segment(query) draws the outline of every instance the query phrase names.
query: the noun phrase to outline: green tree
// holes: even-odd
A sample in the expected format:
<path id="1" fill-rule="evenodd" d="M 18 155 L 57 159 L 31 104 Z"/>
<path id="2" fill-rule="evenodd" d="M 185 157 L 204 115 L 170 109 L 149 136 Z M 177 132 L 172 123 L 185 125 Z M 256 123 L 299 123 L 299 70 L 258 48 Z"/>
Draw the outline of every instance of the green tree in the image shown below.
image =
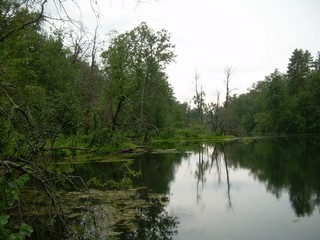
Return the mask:
<path id="1" fill-rule="evenodd" d="M 286 92 L 287 89 L 286 84 L 286 80 L 285 75 L 281 74 L 277 69 L 269 76 L 265 78 L 268 84 L 266 103 L 265 107 L 270 117 L 271 122 L 269 128 L 273 132 L 279 133 L 286 130 L 287 119 L 285 119 L 285 114 L 287 110 L 287 105 L 286 103 L 288 98 Z"/>
<path id="2" fill-rule="evenodd" d="M 56 193 L 57 179 L 61 180 L 67 177 L 48 169 L 47 155 L 45 147 L 47 139 L 53 134 L 57 134 L 57 129 L 53 129 L 53 122 L 58 122 L 60 116 L 55 116 L 51 113 L 55 111 L 55 97 L 64 91 L 67 83 L 73 79 L 73 68 L 69 63 L 68 56 L 69 52 L 63 45 L 61 35 L 46 36 L 41 28 L 43 7 L 46 1 L 4 1 L 0 2 L 0 128 L 1 169 L 0 186 L 1 197 L 0 204 L 0 225 L 1 239 L 24 239 L 31 234 L 32 229 L 24 223 L 26 219 L 22 211 L 18 220 L 10 215 L 21 210 L 23 198 L 20 198 L 20 190 L 28 178 L 33 179 L 28 186 L 45 193 L 56 211 L 56 219 L 63 220 L 59 206 Z M 41 12 L 34 11 L 40 6 Z"/>
<path id="3" fill-rule="evenodd" d="M 306 80 L 307 77 L 311 71 L 311 68 L 313 60 L 310 52 L 306 50 L 306 51 L 301 50 L 303 49 L 295 49 L 290 59 L 287 72 L 288 80 L 289 94 L 290 92 L 291 96 L 295 95 L 300 91 L 305 90 Z"/>
<path id="4" fill-rule="evenodd" d="M 2 43 L 17 33 L 19 34 L 20 31 L 30 27 L 39 26 L 43 17 L 44 7 L 48 0 L 39 1 L 35 0 L 26 1 L 20 0 L 3 0 L 0 4 L 0 43 Z M 29 9 L 37 9 L 38 11 L 29 12 Z"/>
<path id="5" fill-rule="evenodd" d="M 308 120 L 307 127 L 307 132 L 315 134 L 319 134 L 320 130 L 320 121 L 319 123 L 320 115 L 320 70 L 318 69 L 319 70 L 315 71 L 309 76 L 308 81 L 308 87 L 307 92 L 308 94 L 307 99 L 309 101 L 304 103 L 307 104 L 306 109 L 306 115 Z"/>
<path id="6" fill-rule="evenodd" d="M 120 123 L 120 117 L 122 117 L 122 125 L 127 121 L 136 124 L 135 128 L 140 136 L 143 132 L 147 134 L 153 124 L 150 118 L 150 110 L 154 110 L 160 95 L 159 88 L 165 88 L 166 99 L 172 98 L 172 92 L 167 82 L 164 72 L 166 65 L 173 61 L 175 56 L 173 52 L 174 45 L 170 43 L 170 35 L 164 30 L 156 32 L 149 28 L 146 23 L 141 23 L 139 26 L 130 31 L 120 35 L 113 39 L 107 51 L 101 53 L 104 60 L 104 68 L 107 80 L 106 83 L 106 89 L 105 100 L 108 107 L 108 124 L 111 137 L 115 129 Z"/>

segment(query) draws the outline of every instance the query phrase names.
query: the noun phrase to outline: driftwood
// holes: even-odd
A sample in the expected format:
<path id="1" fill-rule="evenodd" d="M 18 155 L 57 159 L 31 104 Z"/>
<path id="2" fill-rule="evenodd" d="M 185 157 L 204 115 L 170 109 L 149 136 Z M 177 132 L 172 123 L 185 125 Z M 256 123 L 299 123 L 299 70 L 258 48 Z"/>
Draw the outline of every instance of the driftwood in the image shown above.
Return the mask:
<path id="1" fill-rule="evenodd" d="M 77 147 L 67 146 L 63 146 L 65 147 L 51 148 L 44 148 L 45 151 L 65 150 L 75 151 L 77 150 L 94 153 L 101 155 L 96 151 L 98 150 L 93 150 L 86 148 Z M 134 151 L 135 150 L 140 149 L 144 149 L 147 147 L 143 145 L 139 146 L 137 146 L 124 149 L 119 150 L 113 153 L 116 153 L 114 154 L 129 153 L 133 153 Z M 110 154 L 113 152 L 105 152 L 105 154 Z"/>
<path id="2" fill-rule="evenodd" d="M 69 146 L 62 146 L 64 147 L 52 148 L 44 148 L 45 151 L 49 151 L 64 150 L 68 150 L 72 151 L 72 152 L 77 150 L 93 153 L 101 155 L 95 150 L 93 150 L 86 148 L 77 147 Z"/>
<path id="3" fill-rule="evenodd" d="M 133 153 L 134 150 L 139 149 L 144 149 L 147 147 L 145 146 L 134 146 L 136 147 L 132 147 L 120 150 L 116 152 L 116 154 L 125 153 Z"/>
<path id="4" fill-rule="evenodd" d="M 92 152 L 94 151 L 87 148 L 76 147 L 68 146 L 63 146 L 65 147 L 51 148 L 44 148 L 45 151 L 49 151 L 60 150 L 69 150 L 73 151 L 76 150 L 80 150 L 85 151 Z"/>

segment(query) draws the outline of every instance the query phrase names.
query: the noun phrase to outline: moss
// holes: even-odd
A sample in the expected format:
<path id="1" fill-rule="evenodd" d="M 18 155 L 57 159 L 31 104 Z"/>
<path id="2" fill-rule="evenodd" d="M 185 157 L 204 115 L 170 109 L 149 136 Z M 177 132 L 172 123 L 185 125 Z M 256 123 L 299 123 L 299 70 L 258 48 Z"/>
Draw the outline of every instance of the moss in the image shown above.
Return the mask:
<path id="1" fill-rule="evenodd" d="M 168 196 L 154 193 L 143 187 L 138 188 L 123 190 L 105 190 L 89 189 L 83 192 L 78 191 L 66 192 L 60 194 L 61 205 L 65 217 L 71 228 L 73 232 L 73 239 L 94 236 L 98 234 L 101 239 L 109 239 L 116 236 L 120 228 L 135 232 L 138 226 L 136 221 L 139 217 L 139 209 L 145 209 L 154 206 L 161 208 L 167 203 Z M 23 212 L 28 216 L 42 220 L 45 226 L 45 221 L 51 221 L 48 201 L 45 194 L 25 188 L 22 195 L 24 202 L 35 207 Z M 81 225 L 81 222 L 85 223 L 85 225 Z"/>

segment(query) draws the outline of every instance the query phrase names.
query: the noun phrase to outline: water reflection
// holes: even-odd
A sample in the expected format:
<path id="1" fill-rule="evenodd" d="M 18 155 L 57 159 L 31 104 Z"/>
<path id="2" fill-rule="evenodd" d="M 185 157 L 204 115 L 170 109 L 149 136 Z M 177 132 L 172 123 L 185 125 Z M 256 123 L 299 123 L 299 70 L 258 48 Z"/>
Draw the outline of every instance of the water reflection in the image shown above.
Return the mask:
<path id="1" fill-rule="evenodd" d="M 315 223 L 314 218 L 320 220 L 319 214 L 313 212 L 320 207 L 320 140 L 308 139 L 280 138 L 276 139 L 253 140 L 248 142 L 238 141 L 214 144 L 208 142 L 188 143 L 156 147 L 163 148 L 177 149 L 177 151 L 147 153 L 139 156 L 134 162 L 134 169 L 142 172 L 141 178 L 134 179 L 135 186 L 146 186 L 157 193 L 168 195 L 169 202 L 167 207 L 160 204 L 142 208 L 136 207 L 137 215 L 135 223 L 138 227 L 133 230 L 118 224 L 116 229 L 121 232 L 120 239 L 193 239 L 203 234 L 203 239 L 212 239 L 212 234 L 221 234 L 221 238 L 233 238 L 237 232 L 242 232 L 242 236 L 250 237 L 252 233 L 247 229 L 251 229 L 252 224 L 261 231 L 265 231 L 266 222 L 275 233 L 274 237 L 278 238 L 290 229 L 293 233 L 292 239 L 297 239 L 294 232 L 304 230 L 298 227 L 292 228 L 291 223 L 300 223 L 302 217 L 311 216 L 306 224 L 311 232 L 320 231 L 314 227 Z M 122 165 L 100 163 L 83 166 L 76 166 L 75 172 L 86 179 L 94 176 L 121 179 Z M 228 229 L 222 230 L 229 225 L 233 226 L 235 233 L 231 234 Z M 287 230 L 280 229 L 279 226 L 287 227 Z M 214 226 L 207 223 L 215 222 Z M 258 240 L 265 237 L 257 236 Z M 179 232 L 176 236 L 177 228 Z"/>
<path id="2" fill-rule="evenodd" d="M 126 228 L 120 227 L 116 227 L 115 230 L 121 232 L 117 239 L 126 240 L 142 239 L 155 240 L 167 240 L 172 239 L 173 236 L 177 234 L 177 229 L 178 221 L 177 217 L 171 216 L 168 213 L 164 208 L 164 205 L 158 202 L 149 206 L 145 208 L 139 208 L 136 222 L 137 226 L 133 229 Z"/>
<path id="3" fill-rule="evenodd" d="M 318 239 L 320 232 L 318 226 L 320 219 L 319 209 L 320 205 L 320 141 L 316 139 L 286 138 L 270 139 L 221 143 L 200 142 L 196 143 L 173 144 L 156 147 L 174 149 L 178 151 L 162 151 L 146 153 L 137 157 L 133 162 L 132 168 L 137 171 L 141 171 L 142 175 L 138 178 L 132 179 L 134 187 L 146 186 L 149 192 L 130 195 L 125 195 L 125 200 L 122 192 L 118 191 L 120 197 L 115 200 L 110 199 L 110 193 L 107 198 L 98 191 L 96 193 L 97 197 L 94 202 L 91 194 L 91 208 L 95 218 L 94 224 L 89 226 L 91 218 L 82 218 L 79 232 L 83 239 L 104 239 L 111 232 L 118 232 L 114 239 L 222 239 Z M 122 163 L 88 163 L 74 165 L 74 174 L 80 176 L 86 181 L 93 177 L 102 180 L 112 178 L 117 181 L 123 178 L 125 168 Z M 111 216 L 108 206 L 116 207 L 116 216 L 120 215 L 128 217 L 118 221 L 112 221 L 107 218 Z M 79 207 L 90 200 L 83 201 L 79 198 L 77 204 L 70 204 Z M 96 206 L 103 206 L 107 215 L 101 217 L 102 211 Z"/>
<path id="4" fill-rule="evenodd" d="M 310 216 L 316 208 L 320 206 L 320 142 L 316 139 L 285 138 L 279 139 L 272 139 L 261 141 L 256 140 L 246 144 L 234 142 L 225 146 L 226 150 L 226 158 L 232 159 L 231 164 L 235 167 L 239 167 L 249 169 L 253 176 L 265 183 L 267 190 L 275 195 L 279 199 L 283 192 L 288 191 L 292 208 L 297 216 Z"/>
<path id="5" fill-rule="evenodd" d="M 227 190 L 227 207 L 232 209 L 231 194 L 231 188 L 229 172 L 228 161 L 225 155 L 224 150 L 224 146 L 222 143 L 213 145 L 208 143 L 206 144 L 199 145 L 200 147 L 198 154 L 198 160 L 196 164 L 195 175 L 197 182 L 197 192 L 196 197 L 198 204 L 201 199 L 201 192 L 203 189 L 206 179 L 206 175 L 210 176 L 211 171 L 216 170 L 216 174 L 218 178 L 218 183 L 221 184 L 221 179 L 222 171 L 225 171 L 226 176 Z"/>
<path id="6" fill-rule="evenodd" d="M 145 166 L 144 173 L 152 176 L 153 182 L 143 182 L 156 191 L 158 186 L 161 182 L 168 185 L 160 187 L 170 194 L 170 201 L 167 211 L 172 215 L 178 217 L 180 223 L 178 227 L 179 234 L 173 239 L 192 239 L 197 238 L 208 239 L 317 239 L 320 233 L 317 226 L 320 220 L 319 210 L 320 184 L 320 140 L 308 139 L 282 138 L 246 141 L 238 141 L 222 144 L 204 143 L 190 144 L 180 147 L 181 154 L 172 155 L 166 154 L 148 156 L 150 166 L 156 166 L 165 161 L 165 168 L 160 166 L 149 168 Z M 164 176 L 165 181 L 154 182 Z M 171 160 L 167 161 L 168 156 Z M 263 231 L 265 235 L 261 235 Z"/>
<path id="7" fill-rule="evenodd" d="M 150 165 L 153 169 L 146 167 L 143 172 L 153 178 L 146 177 L 154 184 L 149 184 L 153 189 L 160 190 L 155 184 L 165 184 L 160 188 L 167 190 L 162 192 L 168 192 L 169 183 L 174 179 L 175 170 L 181 163 L 180 156 L 182 161 L 187 160 L 189 171 L 194 172 L 194 177 L 196 180 L 196 198 L 197 202 L 201 201 L 201 196 L 207 179 L 211 177 L 217 178 L 217 183 L 221 185 L 223 181 L 226 185 L 227 207 L 232 208 L 231 187 L 231 183 L 230 168 L 237 169 L 248 169 L 253 178 L 257 179 L 265 184 L 267 191 L 273 193 L 278 200 L 284 192 L 288 192 L 292 208 L 297 216 L 308 216 L 312 214 L 315 209 L 320 206 L 320 142 L 318 139 L 298 138 L 276 138 L 274 139 L 255 140 L 245 143 L 238 141 L 223 144 L 221 143 L 217 144 L 207 143 L 188 144 L 184 150 L 187 154 L 176 156 L 169 155 L 155 156 L 148 156 Z M 165 161 L 165 166 L 157 166 Z M 193 161 L 195 161 L 195 166 L 191 166 Z M 158 168 L 164 168 L 159 173 Z M 148 184 L 148 180 L 144 182 Z M 167 161 L 169 157 L 171 160 Z"/>
<path id="8" fill-rule="evenodd" d="M 168 194 L 170 190 L 169 187 L 171 182 L 173 181 L 176 170 L 176 168 L 180 165 L 182 157 L 186 154 L 182 152 L 177 152 L 173 153 L 165 153 L 161 154 L 157 153 L 151 154 L 153 153 L 147 153 L 139 156 L 135 161 L 135 165 L 134 167 L 136 171 L 140 171 L 142 173 L 141 178 L 135 180 L 135 185 L 146 186 L 154 190 L 158 193 L 163 194 Z"/>

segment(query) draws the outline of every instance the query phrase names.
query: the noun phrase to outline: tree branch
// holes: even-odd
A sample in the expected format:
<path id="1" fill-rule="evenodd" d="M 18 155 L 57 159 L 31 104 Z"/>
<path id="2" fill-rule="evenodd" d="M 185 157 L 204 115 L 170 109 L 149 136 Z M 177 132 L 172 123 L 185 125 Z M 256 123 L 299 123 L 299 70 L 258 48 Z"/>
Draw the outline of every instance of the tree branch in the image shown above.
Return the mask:
<path id="1" fill-rule="evenodd" d="M 43 16 L 44 11 L 44 7 L 47 2 L 47 0 L 44 0 L 41 5 L 41 10 L 37 18 L 35 18 L 35 19 L 25 23 L 18 27 L 14 29 L 13 29 L 2 36 L 0 38 L 0 42 L 2 42 L 11 35 L 15 32 L 23 29 L 30 25 L 31 25 L 40 21 L 40 20 Z"/>

